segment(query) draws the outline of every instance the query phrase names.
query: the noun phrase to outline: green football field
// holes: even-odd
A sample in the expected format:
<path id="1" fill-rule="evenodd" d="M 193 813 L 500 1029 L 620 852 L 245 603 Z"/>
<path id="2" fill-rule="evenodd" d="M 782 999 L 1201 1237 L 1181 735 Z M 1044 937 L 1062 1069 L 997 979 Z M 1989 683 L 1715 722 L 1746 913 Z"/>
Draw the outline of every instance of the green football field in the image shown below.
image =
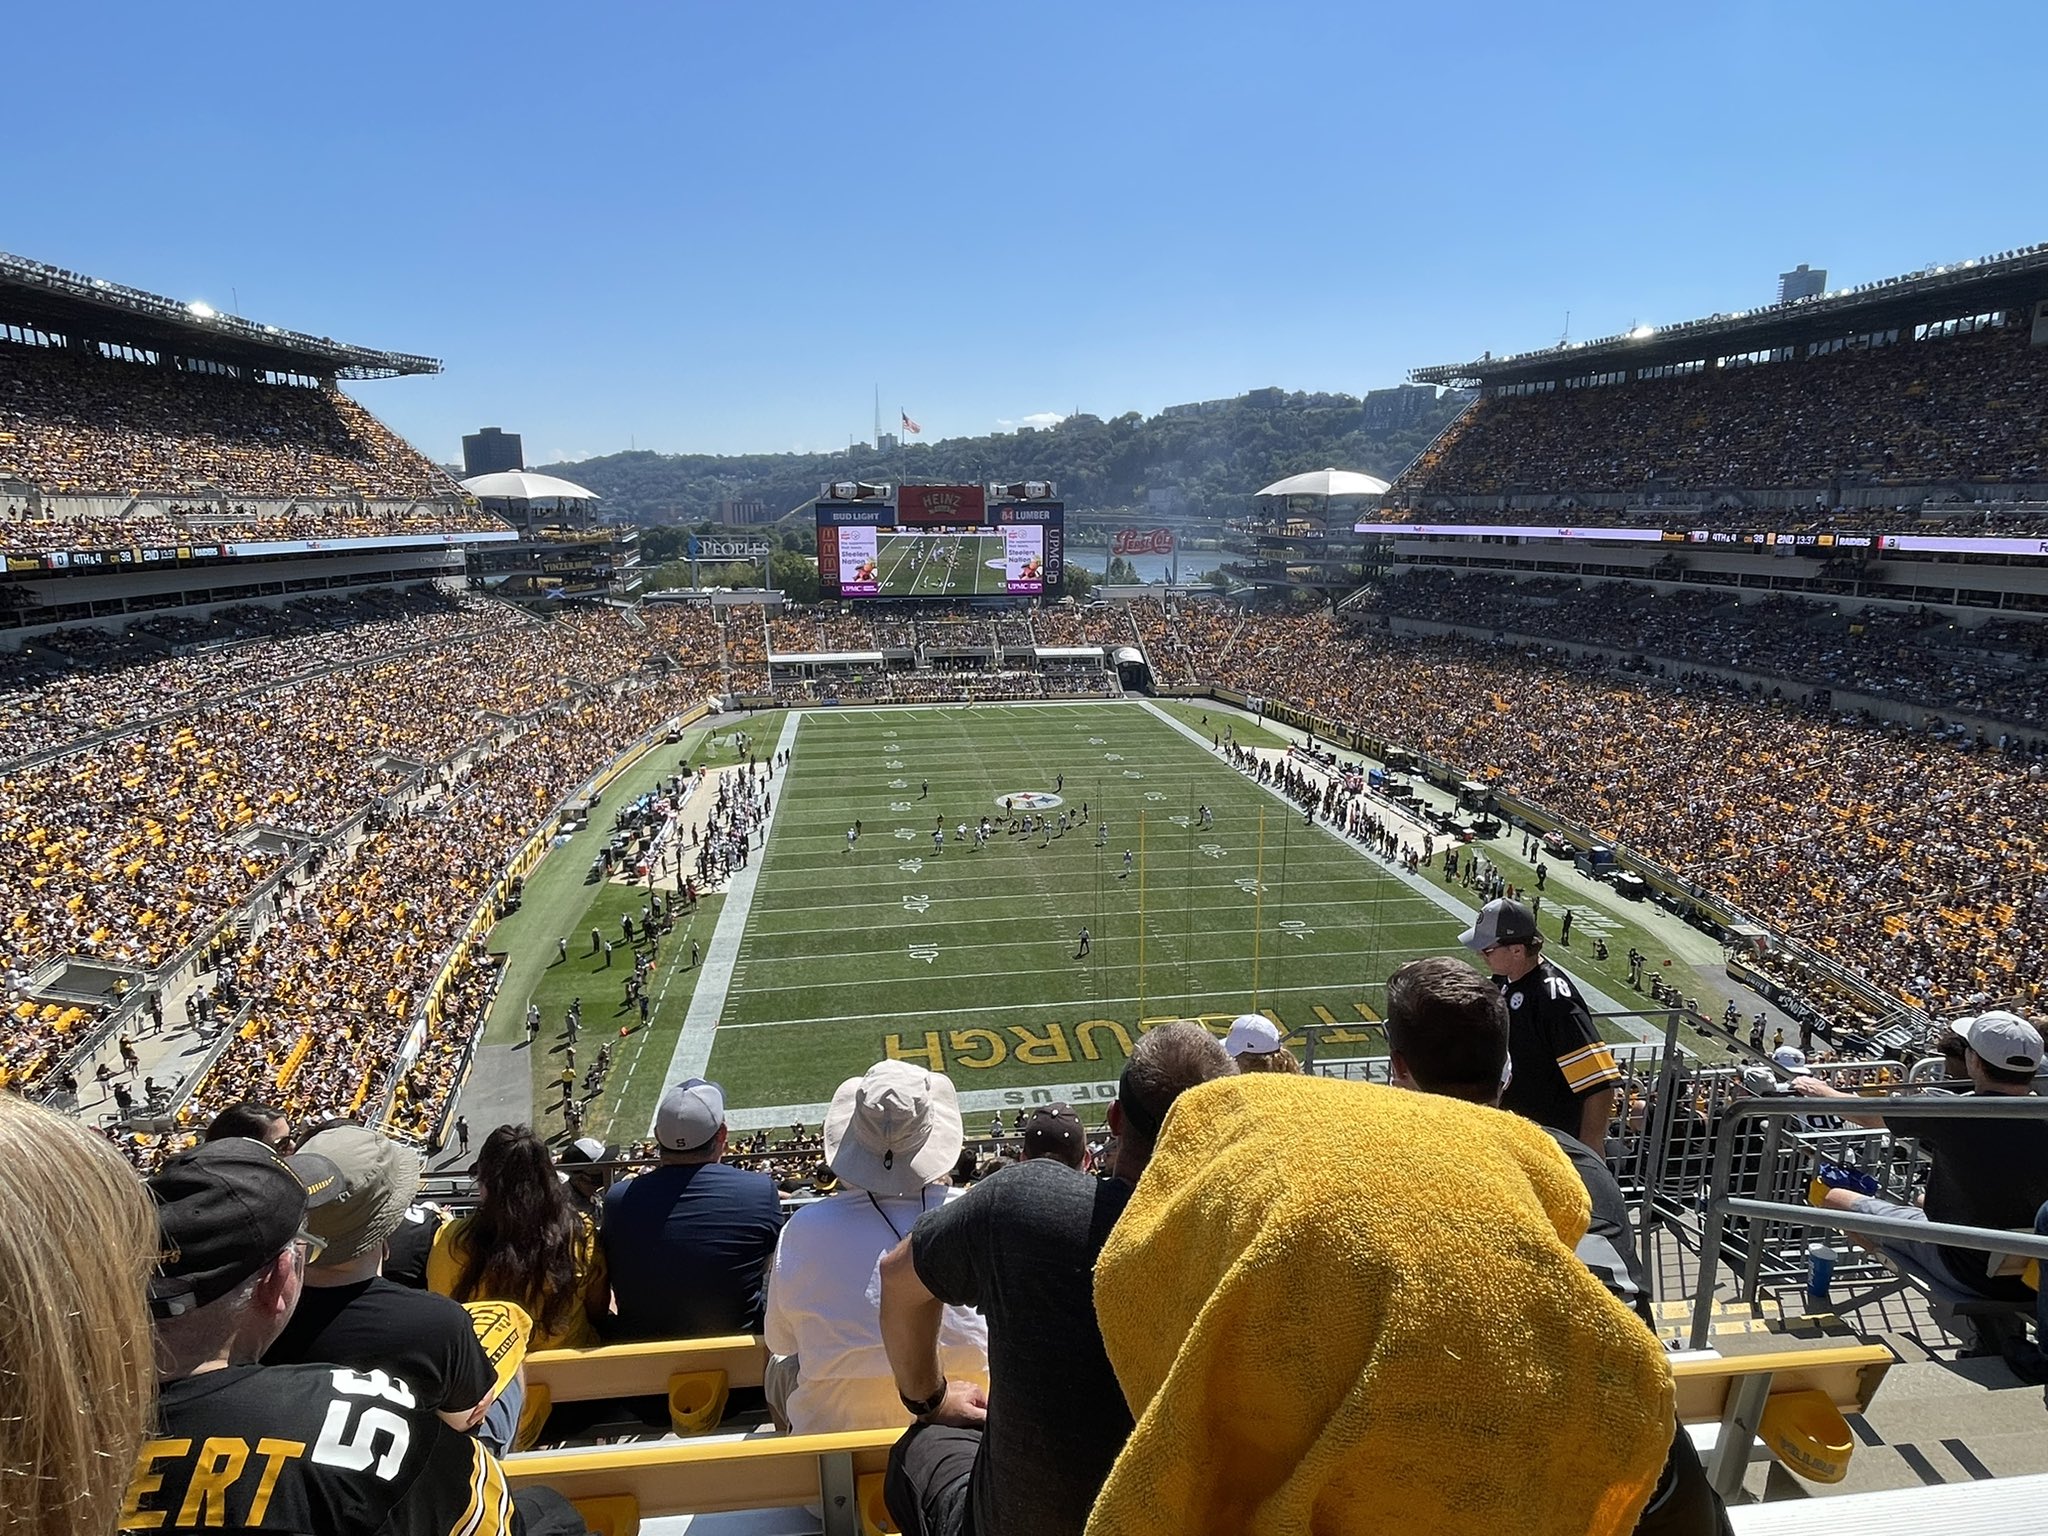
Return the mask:
<path id="1" fill-rule="evenodd" d="M 528 883 L 525 908 L 493 933 L 509 964 L 489 1039 L 514 1042 L 528 997 L 540 1003 L 546 1028 L 530 1062 L 537 1106 L 558 1103 L 564 1051 L 558 1024 L 572 996 L 585 1000 L 582 1070 L 599 1040 L 614 1039 L 614 1070 L 586 1106 L 585 1129 L 627 1141 L 644 1135 L 655 1099 L 670 1078 L 698 1070 L 724 1084 L 737 1128 L 817 1121 L 838 1082 L 891 1055 L 947 1071 L 971 1112 L 1011 1106 L 1041 1095 L 1106 1104 L 1132 1039 L 1162 1019 L 1199 1018 L 1220 1032 L 1234 1014 L 1256 1009 L 1276 1018 L 1299 1054 L 1301 1026 L 1321 1024 L 1320 1057 L 1385 1055 L 1378 1019 L 1385 976 L 1407 957 L 1456 951 L 1458 917 L 1224 763 L 1208 743 L 1228 717 L 1244 741 L 1275 744 L 1243 720 L 1196 706 L 1124 703 L 925 707 L 764 715 L 746 723 L 761 756 L 788 742 L 795 758 L 770 784 L 776 801 L 767 849 L 728 894 L 707 899 L 662 947 L 647 1024 L 623 1004 L 627 951 L 607 966 L 589 931 L 617 939 L 619 913 L 638 910 L 645 894 L 622 883 L 586 881 L 591 854 L 610 828 L 607 814 L 548 859 Z M 737 755 L 725 734 L 658 750 L 607 793 L 607 809 L 683 762 L 731 764 Z M 1008 832 L 1003 801 L 1018 813 L 1029 795 L 1053 815 L 1087 807 L 1087 822 L 1052 838 Z M 987 815 L 1002 826 L 979 851 L 956 831 Z"/>

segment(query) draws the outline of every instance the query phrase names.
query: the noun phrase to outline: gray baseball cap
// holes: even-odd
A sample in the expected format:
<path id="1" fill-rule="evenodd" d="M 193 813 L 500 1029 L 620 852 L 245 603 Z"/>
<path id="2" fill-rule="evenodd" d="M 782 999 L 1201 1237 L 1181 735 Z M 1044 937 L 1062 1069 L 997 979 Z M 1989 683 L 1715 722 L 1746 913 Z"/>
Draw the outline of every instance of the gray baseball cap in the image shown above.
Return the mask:
<path id="1" fill-rule="evenodd" d="M 1961 1037 L 1988 1065 L 2010 1071 L 2039 1072 L 2043 1061 L 2043 1036 L 2033 1024 L 2008 1011 L 1995 1010 L 1953 1021 L 1950 1030 Z"/>
<path id="2" fill-rule="evenodd" d="M 705 1079 L 692 1077 L 669 1087 L 660 1101 L 655 1119 L 654 1132 L 657 1143 L 666 1151 L 687 1152 L 699 1150 L 713 1139 L 725 1122 L 725 1103 L 721 1086 Z"/>
<path id="3" fill-rule="evenodd" d="M 1460 935 L 1460 943 L 1469 949 L 1481 952 L 1499 945 L 1525 943 L 1540 936 L 1535 919 L 1528 907 L 1515 901 L 1503 898 L 1488 903 L 1482 908 L 1473 927 Z"/>

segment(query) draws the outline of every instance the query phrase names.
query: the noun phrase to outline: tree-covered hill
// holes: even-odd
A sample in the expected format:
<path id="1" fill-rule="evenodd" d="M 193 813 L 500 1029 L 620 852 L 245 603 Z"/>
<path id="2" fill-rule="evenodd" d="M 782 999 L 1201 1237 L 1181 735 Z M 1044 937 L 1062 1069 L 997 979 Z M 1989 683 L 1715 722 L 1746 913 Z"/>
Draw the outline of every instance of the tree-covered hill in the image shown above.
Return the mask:
<path id="1" fill-rule="evenodd" d="M 1182 408 L 1146 420 L 1133 411 L 1109 421 L 1086 414 L 1068 417 L 1053 428 L 920 443 L 885 452 L 719 456 L 628 452 L 537 468 L 568 476 L 602 494 L 606 512 L 642 523 L 692 523 L 714 518 L 722 501 L 763 502 L 773 518 L 815 495 L 821 481 L 848 477 L 970 483 L 989 480 L 1054 479 L 1072 513 L 1143 506 L 1152 491 L 1179 491 L 1185 514 L 1220 517 L 1243 507 L 1250 492 L 1284 475 L 1325 467 L 1357 469 L 1391 479 L 1454 417 L 1459 403 L 1448 396 L 1429 405 L 1403 426 L 1367 428 L 1363 403 L 1353 396 L 1263 389 L 1229 400 Z"/>

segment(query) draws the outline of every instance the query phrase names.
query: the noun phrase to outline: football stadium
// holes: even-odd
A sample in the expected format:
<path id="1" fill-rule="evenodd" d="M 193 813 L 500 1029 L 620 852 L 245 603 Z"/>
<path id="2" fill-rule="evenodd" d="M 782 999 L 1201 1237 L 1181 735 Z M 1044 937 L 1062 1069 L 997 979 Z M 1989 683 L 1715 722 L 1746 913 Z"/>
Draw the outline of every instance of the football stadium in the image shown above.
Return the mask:
<path id="1" fill-rule="evenodd" d="M 340 386 L 439 371 L 437 360 L 296 333 L 17 257 L 0 257 L 0 688 L 7 986 L 0 1084 L 89 1128 L 167 1194 L 211 1129 L 330 1156 L 354 1203 L 385 1199 L 384 1280 L 519 1309 L 502 1464 L 479 1450 L 472 1505 L 551 1489 L 589 1530 L 898 1530 L 890 1448 L 931 1417 L 878 1335 L 845 1357 L 880 1395 L 832 1398 L 787 1239 L 759 1296 L 781 1219 L 863 1196 L 877 1221 L 833 1260 L 889 1301 L 893 1244 L 939 1184 L 1009 1188 L 1042 1156 L 1136 1184 L 1092 1282 L 1112 1356 L 1191 1416 L 1202 1349 L 1309 1339 L 1276 1314 L 1365 1318 L 1393 1260 L 1342 1260 L 1338 1230 L 1370 1245 L 1407 1186 L 1545 1189 L 1557 1145 L 1491 1147 L 1492 1106 L 1556 1102 L 1614 1205 L 1613 1332 L 1582 1412 L 1613 1410 L 1616 1493 L 1576 1528 L 1625 1531 L 1680 1482 L 1742 1530 L 1989 1529 L 2042 1475 L 2038 1267 L 2048 1248 L 2048 1104 L 2036 1092 L 2048 973 L 2048 245 L 1686 323 L 1412 371 L 1470 401 L 1409 468 L 1365 497 L 1244 494 L 1229 587 L 1127 587 L 1062 598 L 1069 508 L 1054 483 L 828 483 L 792 517 L 817 533 L 818 604 L 764 591 L 644 590 L 634 531 L 458 484 Z M 751 1314 L 645 1310 L 648 1265 L 687 1291 L 711 1259 L 637 1214 L 631 1190 L 708 1149 L 768 1201 Z M 519 1169 L 582 1226 L 569 1313 L 492 1290 L 451 1233 L 495 1232 Z M 1308 1529 L 1143 1515 L 1159 1419 L 1139 1412 L 1089 1529 Z M 943 1371 L 987 1384 L 1001 1297 L 912 1277 L 946 1315 Z M 1418 999 L 1499 1022 L 1493 1056 L 1432 1081 Z M 1355 1103 L 1459 1152 L 1404 1180 L 1342 1119 Z M 1505 1408 L 1494 1457 L 1468 1465 L 1474 1507 L 1510 1508 L 1531 1455 Z M 1458 1284 L 1494 1231 L 1420 1221 L 1403 1237 Z M 1464 1377 L 1379 1343 L 1374 1359 L 1427 1418 Z M 1168 1209 L 1255 1234 L 1209 1287 L 1210 1244 L 1157 1241 Z M 1549 1340 L 1535 1283 L 1506 1282 L 1502 1332 Z M 1477 1334 L 1479 1356 L 1565 1394 L 1568 1374 Z M 1341 1217 L 1304 1205 L 1333 1164 L 1358 1166 Z M 197 1472 L 177 1527 L 230 1524 Z M 333 1209 L 314 1207 L 307 1264 L 337 1264 Z M 126 1528 L 161 1526 L 149 1474 L 130 1486 Z M 1242 1116 L 1263 1103 L 1296 1115 L 1279 1141 Z M 1395 1485 L 1408 1463 L 1382 1446 L 1362 1463 Z M 363 1172 L 393 1148 L 424 1175 Z M 1206 1085 L 1261 1071 L 1239 1102 Z M 1189 1125 L 1223 1150 L 1198 1165 Z"/>

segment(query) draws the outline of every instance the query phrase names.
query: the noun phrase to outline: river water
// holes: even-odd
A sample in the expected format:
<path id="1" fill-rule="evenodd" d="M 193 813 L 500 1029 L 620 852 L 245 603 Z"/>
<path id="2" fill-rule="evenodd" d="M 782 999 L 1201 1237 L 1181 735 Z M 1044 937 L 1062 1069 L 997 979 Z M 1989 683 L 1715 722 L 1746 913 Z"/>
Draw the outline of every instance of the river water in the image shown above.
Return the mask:
<path id="1" fill-rule="evenodd" d="M 1175 555 L 1146 553 L 1125 557 L 1134 568 L 1140 580 L 1147 583 L 1168 581 L 1172 576 Z M 1181 580 L 1192 583 L 1204 573 L 1219 566 L 1225 557 L 1220 550 L 1186 550 L 1179 554 Z M 1066 560 L 1101 579 L 1111 558 L 1108 546 L 1076 547 L 1070 544 L 1066 551 Z"/>

